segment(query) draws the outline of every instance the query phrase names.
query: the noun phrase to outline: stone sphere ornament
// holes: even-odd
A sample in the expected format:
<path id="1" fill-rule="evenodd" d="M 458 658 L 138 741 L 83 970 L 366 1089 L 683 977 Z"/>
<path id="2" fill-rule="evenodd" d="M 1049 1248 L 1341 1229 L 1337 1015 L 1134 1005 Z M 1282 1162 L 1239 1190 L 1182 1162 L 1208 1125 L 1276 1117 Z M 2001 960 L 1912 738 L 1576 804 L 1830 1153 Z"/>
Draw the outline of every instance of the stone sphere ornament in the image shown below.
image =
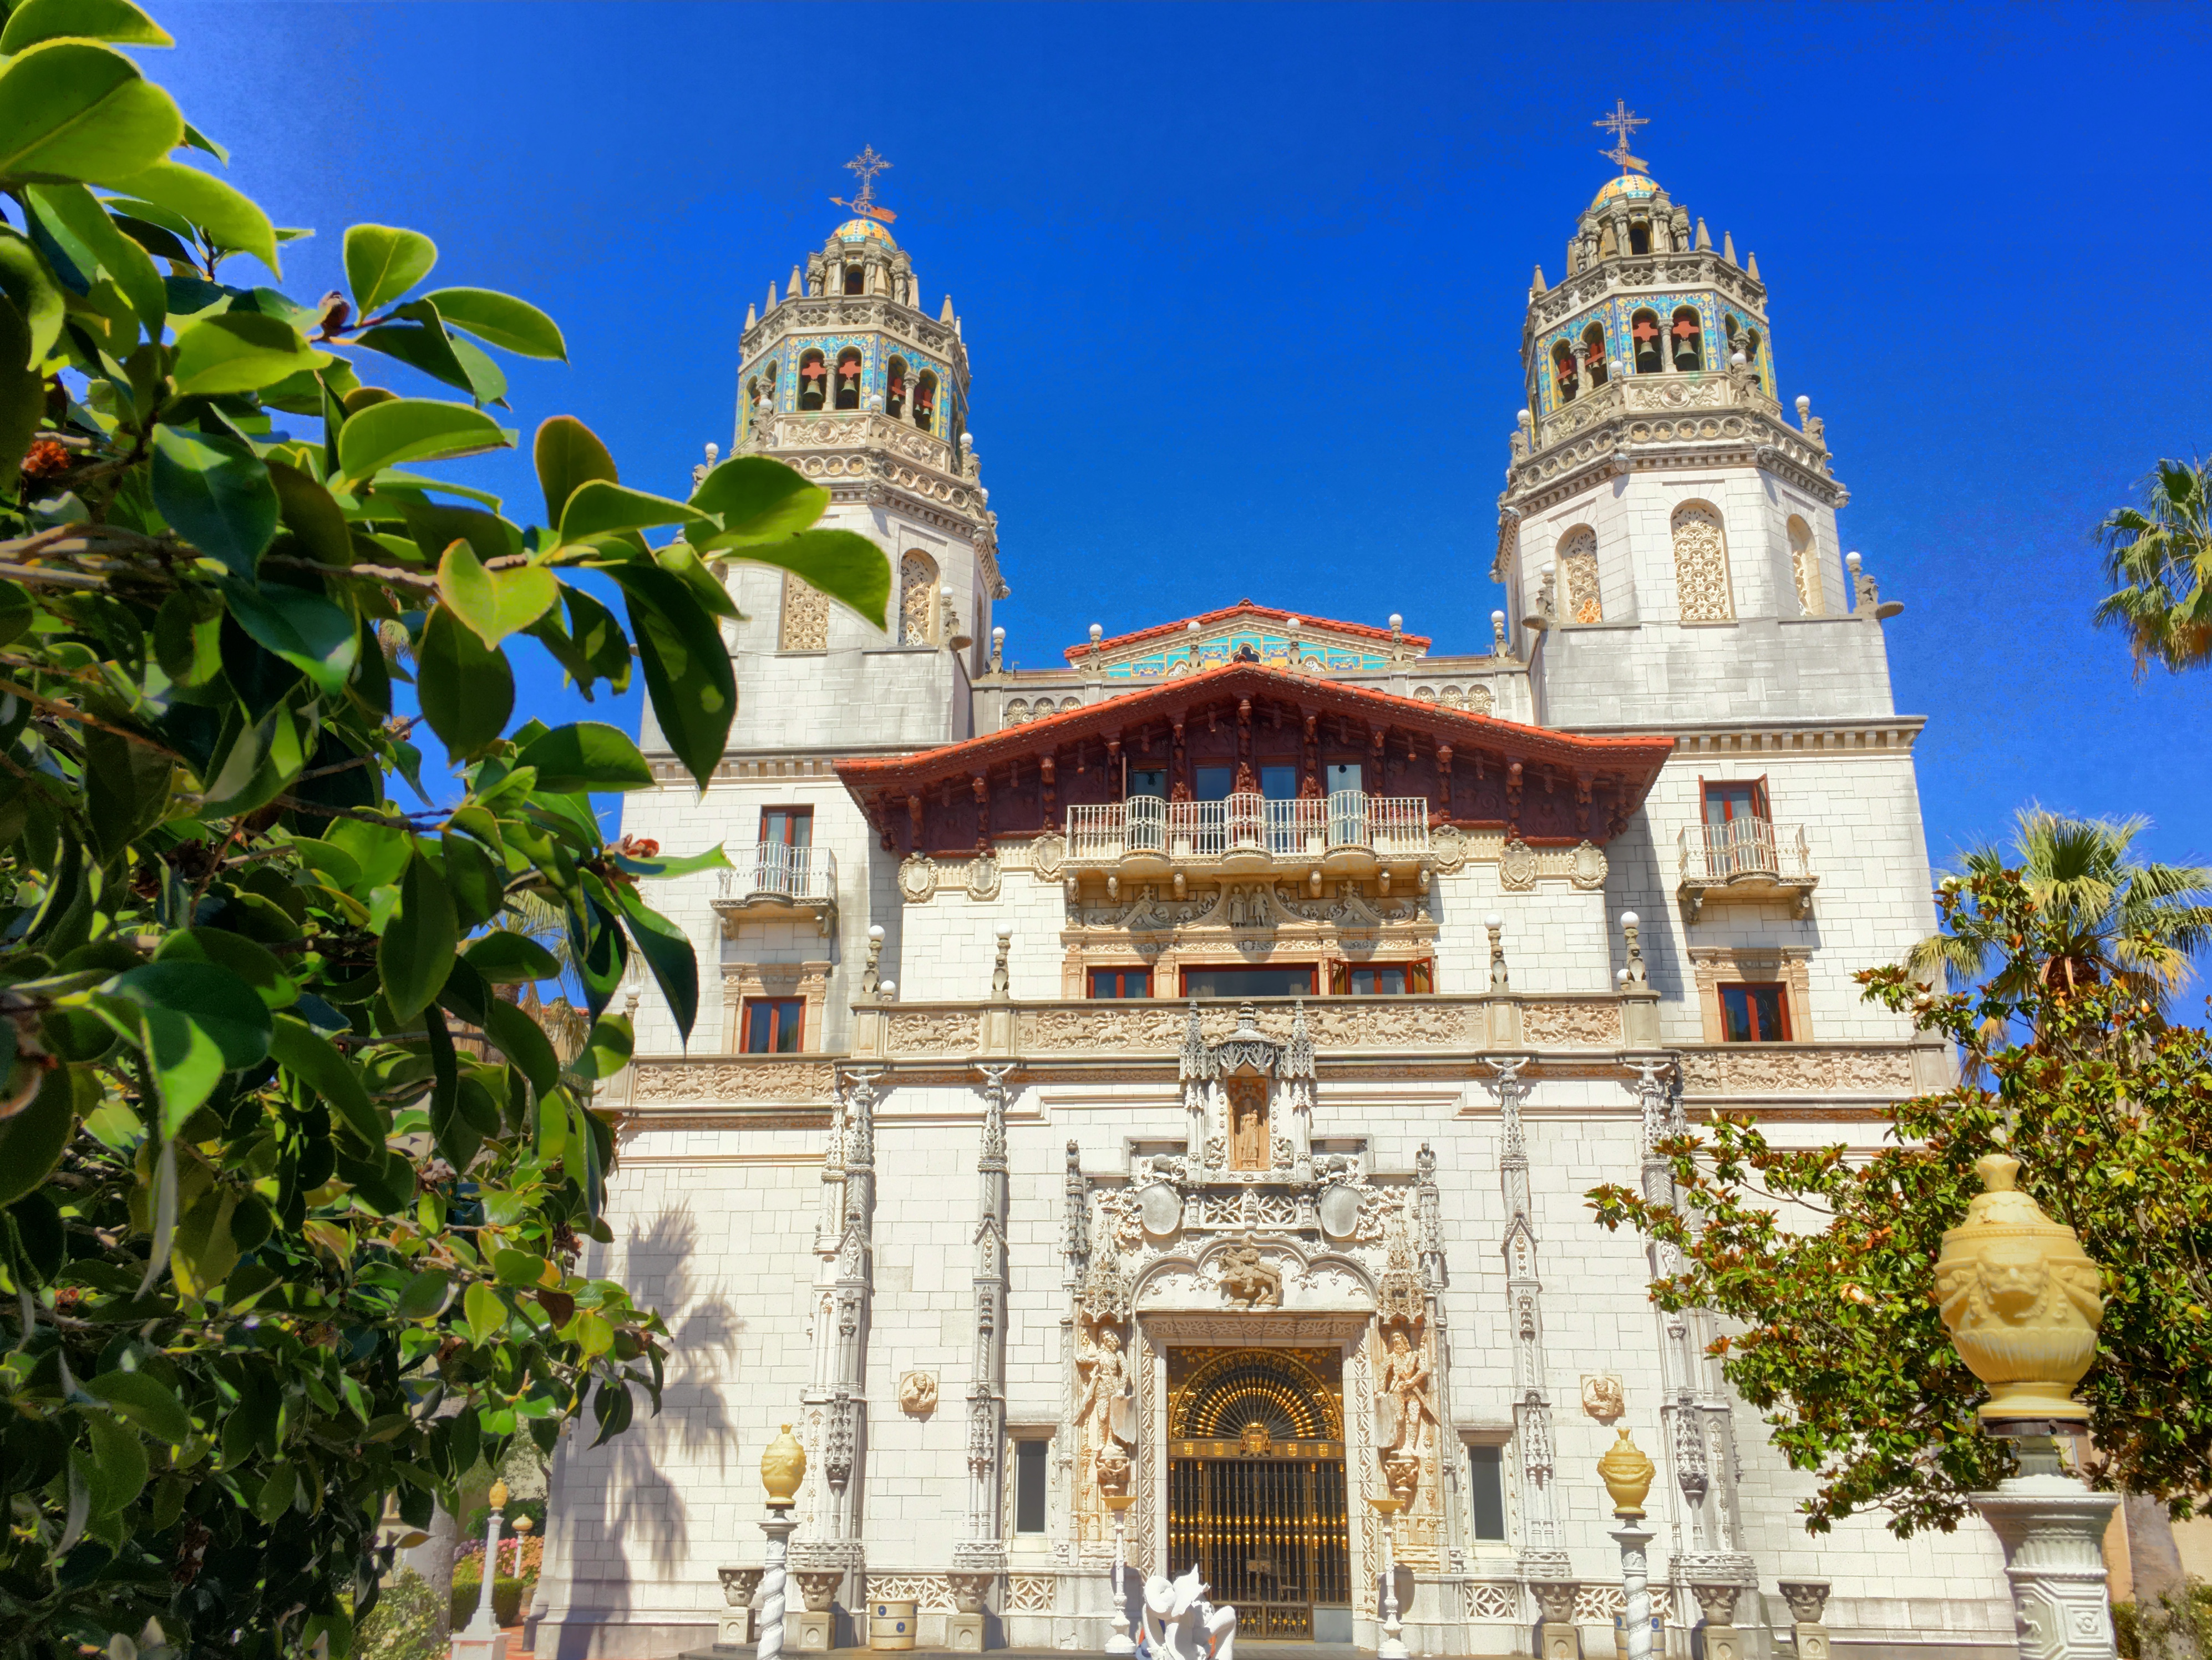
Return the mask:
<path id="1" fill-rule="evenodd" d="M 1620 1427 L 1616 1442 L 1598 1462 L 1598 1470 L 1613 1501 L 1615 1514 L 1626 1519 L 1644 1516 L 1646 1498 L 1656 1472 L 1655 1463 L 1633 1442 L 1629 1428 Z"/>
<path id="2" fill-rule="evenodd" d="M 2090 1414 L 2070 1393 L 2093 1362 L 2103 1309 L 2100 1267 L 2082 1250 L 2074 1230 L 2047 1217 L 2032 1196 L 2014 1187 L 2020 1162 L 2006 1154 L 1992 1152 L 1976 1162 L 1985 1191 L 1972 1200 L 1960 1225 L 1944 1233 L 1934 1289 L 1941 1315 L 1962 1359 L 1991 1394 L 1978 1413 L 1985 1428 L 2009 1421 L 2086 1422 Z"/>
<path id="3" fill-rule="evenodd" d="M 792 1434 L 790 1424 L 783 1424 L 779 1437 L 764 1450 L 759 1469 L 770 1508 L 787 1509 L 793 1505 L 805 1477 L 806 1461 L 804 1448 Z"/>

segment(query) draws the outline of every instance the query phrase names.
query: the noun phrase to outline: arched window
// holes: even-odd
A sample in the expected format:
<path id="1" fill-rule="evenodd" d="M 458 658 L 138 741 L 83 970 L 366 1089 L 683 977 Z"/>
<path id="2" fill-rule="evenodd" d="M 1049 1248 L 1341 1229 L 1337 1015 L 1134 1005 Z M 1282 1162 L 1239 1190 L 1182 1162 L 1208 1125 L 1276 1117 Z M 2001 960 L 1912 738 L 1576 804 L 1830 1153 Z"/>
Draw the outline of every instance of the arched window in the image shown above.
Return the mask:
<path id="1" fill-rule="evenodd" d="M 787 651 L 817 651 L 825 649 L 830 605 L 828 598 L 794 575 L 785 575 L 778 648 Z"/>
<path id="2" fill-rule="evenodd" d="M 1593 529 L 1585 526 L 1571 529 L 1558 542 L 1557 560 L 1561 579 L 1565 610 L 1568 617 L 1578 623 L 1593 623 L 1603 621 L 1595 534 Z"/>
<path id="3" fill-rule="evenodd" d="M 1787 529 L 1794 581 L 1802 614 L 1808 616 L 1826 615 L 1820 556 L 1813 530 L 1801 516 L 1793 515 L 1788 520 Z"/>
<path id="4" fill-rule="evenodd" d="M 1770 390 L 1760 368 L 1760 339 L 1757 331 L 1746 329 L 1741 344 L 1754 380 L 1763 391 Z"/>
<path id="5" fill-rule="evenodd" d="M 1634 255 L 1647 255 L 1652 252 L 1650 227 L 1648 222 L 1632 222 L 1630 229 L 1630 252 Z"/>
<path id="6" fill-rule="evenodd" d="M 1686 502 L 1674 510 L 1671 524 L 1680 620 L 1688 623 L 1732 620 L 1734 614 L 1728 559 L 1722 520 L 1717 510 L 1705 502 Z"/>
<path id="7" fill-rule="evenodd" d="M 764 417 L 761 406 L 761 379 L 757 375 L 748 380 L 740 412 L 741 445 L 754 434 Z"/>
<path id="8" fill-rule="evenodd" d="M 925 371 L 918 378 L 914 393 L 913 420 L 915 424 L 925 430 L 936 431 L 934 421 L 938 385 L 937 378 L 933 372 Z"/>
<path id="9" fill-rule="evenodd" d="M 1571 349 L 1565 341 L 1556 343 L 1553 350 L 1553 370 L 1556 392 L 1559 401 L 1563 404 L 1572 402 L 1579 389 L 1577 365 Z"/>
<path id="10" fill-rule="evenodd" d="M 1609 379 L 1605 330 L 1601 323 L 1594 321 L 1584 329 L 1583 337 L 1587 351 L 1588 373 L 1590 384 L 1593 387 L 1607 384 Z"/>
<path id="11" fill-rule="evenodd" d="M 894 355 L 889 359 L 886 369 L 885 412 L 894 419 L 902 418 L 908 389 L 908 371 L 904 358 Z"/>
<path id="12" fill-rule="evenodd" d="M 1679 372 L 1694 372 L 1703 368 L 1701 325 L 1696 307 L 1686 306 L 1676 309 L 1668 331 L 1672 344 L 1673 368 Z"/>
<path id="13" fill-rule="evenodd" d="M 1663 333 L 1656 311 L 1647 308 L 1633 313 L 1630 331 L 1632 341 L 1635 371 L 1638 374 L 1661 373 L 1664 367 L 1662 340 Z"/>
<path id="14" fill-rule="evenodd" d="M 841 351 L 837 364 L 835 397 L 836 408 L 840 410 L 856 410 L 860 407 L 862 369 L 862 356 L 859 349 L 848 347 Z"/>
<path id="15" fill-rule="evenodd" d="M 823 354 L 820 350 L 809 350 L 802 354 L 798 372 L 801 381 L 798 407 L 803 411 L 820 410 L 826 403 L 828 372 Z"/>
<path id="16" fill-rule="evenodd" d="M 901 561 L 901 590 L 898 642 L 906 645 L 932 644 L 936 615 L 937 563 L 929 555 L 918 551 L 908 551 Z"/>
<path id="17" fill-rule="evenodd" d="M 858 264 L 848 264 L 843 269 L 843 293 L 848 295 L 859 295 L 864 293 L 864 277 L 863 267 Z"/>

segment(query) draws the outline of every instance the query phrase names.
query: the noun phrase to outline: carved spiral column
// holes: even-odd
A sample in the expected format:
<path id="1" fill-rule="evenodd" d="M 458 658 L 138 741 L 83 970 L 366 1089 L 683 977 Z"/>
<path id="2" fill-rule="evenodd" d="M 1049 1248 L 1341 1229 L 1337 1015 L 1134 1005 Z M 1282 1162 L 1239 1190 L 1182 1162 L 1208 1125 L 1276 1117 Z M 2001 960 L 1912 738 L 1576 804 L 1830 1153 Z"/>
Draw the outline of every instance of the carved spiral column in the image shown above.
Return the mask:
<path id="1" fill-rule="evenodd" d="M 830 1299 L 832 1339 L 817 1350 L 830 1364 L 817 1374 L 816 1395 L 823 1400 L 823 1475 L 831 1494 L 827 1513 L 797 1559 L 852 1575 L 846 1595 L 856 1597 L 863 1569 L 863 1550 L 858 1524 L 866 1427 L 865 1370 L 872 1278 L 872 1206 L 875 1178 L 872 1121 L 877 1073 L 870 1068 L 850 1071 L 842 1158 L 843 1201 Z"/>
<path id="2" fill-rule="evenodd" d="M 978 1162 L 979 1205 L 974 1286 L 975 1328 L 969 1407 L 968 1459 L 970 1473 L 968 1539 L 955 1543 L 954 1560 L 957 1566 L 997 1572 L 1004 1566 L 1001 1520 L 1005 1402 L 1005 1327 L 1008 1285 L 1006 1237 L 1008 1177 L 1005 1123 L 1009 1065 L 982 1067 L 986 1115 Z"/>
<path id="3" fill-rule="evenodd" d="M 1488 1061 L 1498 1076 L 1492 1086 L 1499 1099 L 1503 1141 L 1499 1170 L 1508 1218 L 1502 1247 L 1505 1260 L 1514 1383 L 1514 1414 L 1520 1457 L 1516 1475 L 1524 1537 L 1519 1561 L 1523 1575 L 1533 1579 L 1565 1579 L 1572 1576 L 1552 1489 L 1556 1454 L 1542 1337 L 1540 1298 L 1528 1152 L 1521 1110 L 1529 1088 L 1519 1075 L 1532 1057 L 1515 1057 Z"/>

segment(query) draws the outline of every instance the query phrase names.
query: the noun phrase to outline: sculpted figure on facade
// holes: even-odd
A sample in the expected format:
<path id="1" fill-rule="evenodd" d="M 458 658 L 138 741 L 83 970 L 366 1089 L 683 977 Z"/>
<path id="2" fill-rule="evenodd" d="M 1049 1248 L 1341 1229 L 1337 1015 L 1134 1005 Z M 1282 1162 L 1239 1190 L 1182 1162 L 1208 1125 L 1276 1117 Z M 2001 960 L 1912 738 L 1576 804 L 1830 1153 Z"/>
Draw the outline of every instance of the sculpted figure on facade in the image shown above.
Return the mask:
<path id="1" fill-rule="evenodd" d="M 1095 1347 L 1077 1359 L 1078 1371 L 1084 1375 L 1083 1391 L 1074 1416 L 1079 1438 L 1086 1428 L 1100 1458 L 1115 1441 L 1115 1408 L 1129 1392 L 1129 1371 L 1119 1332 L 1110 1325 L 1099 1329 Z"/>
<path id="2" fill-rule="evenodd" d="M 1415 1347 L 1402 1328 L 1392 1333 L 1386 1346 L 1379 1395 L 1388 1404 L 1382 1418 L 1392 1428 L 1385 1454 L 1403 1457 L 1416 1457 L 1431 1446 L 1437 1420 L 1431 1381 L 1431 1364 L 1423 1349 Z"/>

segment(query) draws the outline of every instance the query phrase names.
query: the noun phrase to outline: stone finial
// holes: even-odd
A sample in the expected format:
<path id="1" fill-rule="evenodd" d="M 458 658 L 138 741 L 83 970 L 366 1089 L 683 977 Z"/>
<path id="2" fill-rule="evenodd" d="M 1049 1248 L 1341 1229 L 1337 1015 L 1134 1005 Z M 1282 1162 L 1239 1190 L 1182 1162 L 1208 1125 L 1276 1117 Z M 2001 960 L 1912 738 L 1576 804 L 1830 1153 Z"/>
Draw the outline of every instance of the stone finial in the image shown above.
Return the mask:
<path id="1" fill-rule="evenodd" d="M 1493 655 L 1498 657 L 1508 655 L 1505 613 L 1501 610 L 1494 610 L 1491 616 L 1493 641 Z"/>
<path id="2" fill-rule="evenodd" d="M 746 331 L 750 331 L 756 326 L 757 320 L 757 308 L 750 301 L 744 325 Z"/>
<path id="3" fill-rule="evenodd" d="M 1617 1430 L 1618 1440 L 1598 1462 L 1598 1470 L 1613 1501 L 1615 1514 L 1626 1519 L 1644 1516 L 1645 1500 L 1656 1472 L 1656 1465 L 1632 1440 L 1630 1429 L 1625 1426 Z"/>
<path id="4" fill-rule="evenodd" d="M 1747 255 L 1746 268 L 1747 273 L 1753 281 L 1760 281 L 1755 252 Z"/>
<path id="5" fill-rule="evenodd" d="M 1507 963 L 1502 943 L 1502 934 L 1504 921 L 1502 915 L 1493 913 L 1485 917 L 1484 921 L 1490 944 L 1489 990 L 1492 995 L 1503 995 L 1510 991 L 1510 979 Z"/>
<path id="6" fill-rule="evenodd" d="M 942 324 L 951 325 L 956 321 L 951 297 L 948 292 L 945 296 L 939 319 Z"/>
<path id="7" fill-rule="evenodd" d="M 868 939 L 867 954 L 860 983 L 862 995 L 875 995 L 879 988 L 879 964 L 886 932 L 882 924 L 872 924 L 867 930 Z"/>
<path id="8" fill-rule="evenodd" d="M 768 1445 L 761 1458 L 760 1471 L 770 1508 L 787 1509 L 793 1505 L 805 1477 L 807 1462 L 803 1447 L 793 1434 L 790 1424 L 782 1425 L 778 1437 Z"/>
<path id="9" fill-rule="evenodd" d="M 1732 234 L 1724 231 L 1723 244 L 1723 257 L 1728 263 L 1734 265 L 1737 263 L 1737 259 L 1732 240 Z"/>
<path id="10" fill-rule="evenodd" d="M 1794 399 L 1801 426 L 1810 417 L 1811 402 L 1810 396 L 1801 394 Z"/>
<path id="11" fill-rule="evenodd" d="M 1698 251 L 1710 251 L 1712 246 L 1705 220 L 1700 217 L 1696 222 L 1695 240 L 1694 248 Z"/>
<path id="12" fill-rule="evenodd" d="M 791 271 L 787 293 L 792 298 L 798 298 L 804 293 L 805 286 L 804 278 L 799 266 L 795 263 Z"/>
<path id="13" fill-rule="evenodd" d="M 994 998 L 1003 1000 L 1010 996 L 1010 977 L 1009 956 L 1013 928 L 1010 922 L 1001 921 L 997 927 L 995 933 L 996 952 L 992 980 L 992 994 Z"/>
<path id="14" fill-rule="evenodd" d="M 1540 262 L 1534 268 L 1531 290 L 1532 295 L 1541 295 L 1548 291 L 1548 286 Z"/>
<path id="15" fill-rule="evenodd" d="M 779 302 L 776 284 L 771 280 L 768 289 L 765 310 L 773 313 Z"/>

